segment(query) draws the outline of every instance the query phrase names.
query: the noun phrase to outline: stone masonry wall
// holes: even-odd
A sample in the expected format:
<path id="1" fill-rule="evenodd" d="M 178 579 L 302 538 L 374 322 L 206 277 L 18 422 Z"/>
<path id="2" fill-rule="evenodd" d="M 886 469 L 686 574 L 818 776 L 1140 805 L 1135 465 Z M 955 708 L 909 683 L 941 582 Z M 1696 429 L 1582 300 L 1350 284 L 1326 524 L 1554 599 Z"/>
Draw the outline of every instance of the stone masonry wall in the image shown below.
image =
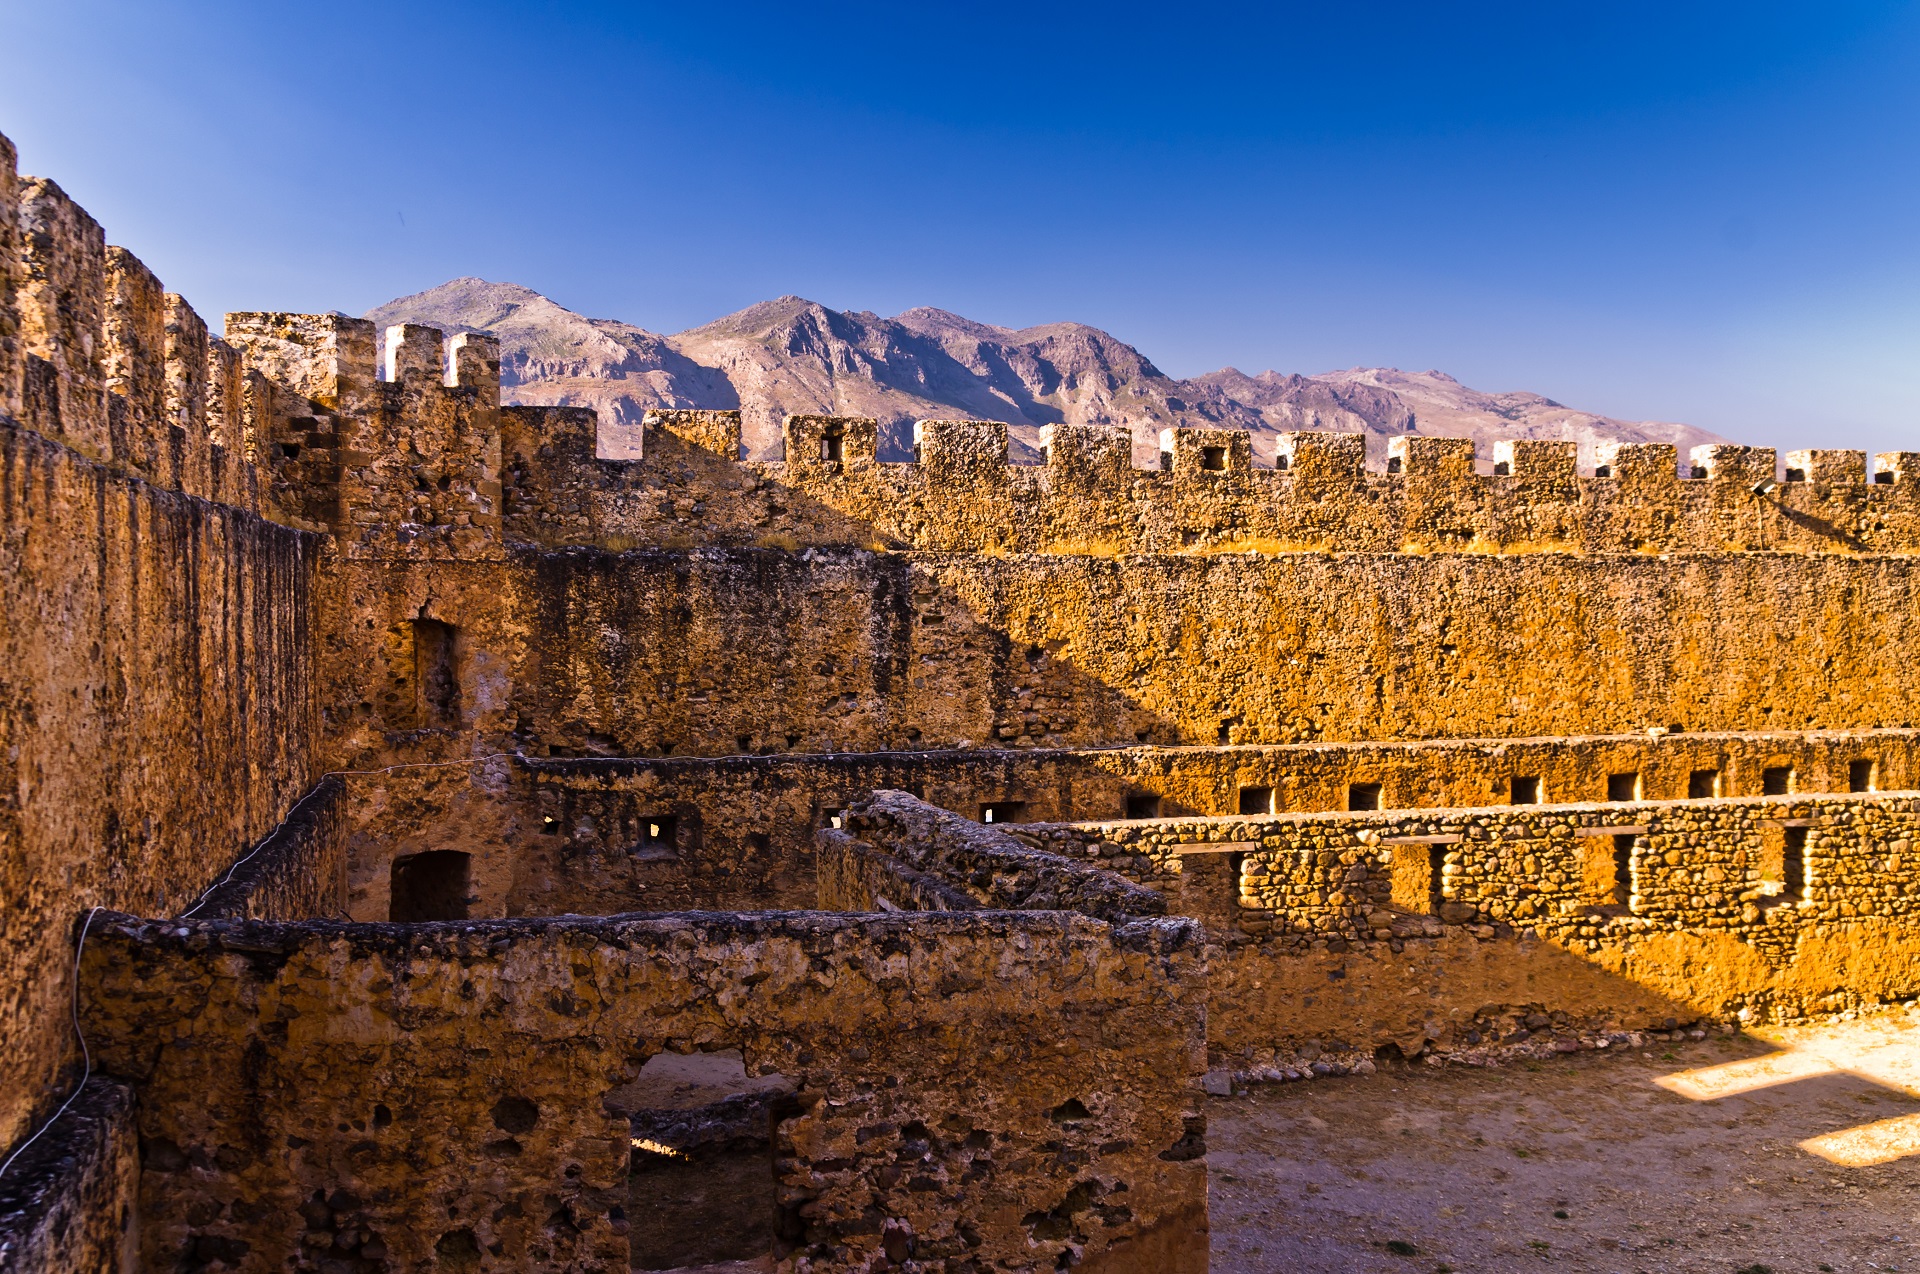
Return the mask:
<path id="1" fill-rule="evenodd" d="M 323 626 L 332 748 L 353 767 L 487 751 L 619 756 L 1289 742 L 1634 733 L 1677 725 L 1688 732 L 1912 727 L 1920 665 L 1884 655 L 1920 641 L 1915 559 L 1751 554 L 1694 557 L 1430 556 L 1005 557 L 735 550 L 618 553 L 517 553 L 512 563 L 341 564 Z M 421 619 L 450 627 L 452 693 L 436 726 L 425 723 Z"/>
<path id="2" fill-rule="evenodd" d="M 1342 810 L 1354 784 L 1376 784 L 1383 808 L 1474 806 L 1508 799 L 1516 778 L 1536 779 L 1536 795 L 1552 802 L 1599 799 L 1622 785 L 1650 798 L 1683 796 L 1696 776 L 1710 773 L 1724 795 L 1760 794 L 1771 780 L 1799 792 L 1846 791 L 1854 781 L 1900 790 L 1913 775 L 1915 732 L 1888 731 L 1759 735 L 1675 735 L 1383 743 L 834 755 L 782 754 L 720 758 L 497 758 L 349 777 L 349 876 L 354 919 L 385 920 L 392 863 L 423 851 L 452 849 L 472 855 L 471 916 L 606 914 L 635 910 L 802 908 L 815 905 L 814 835 L 849 805 L 877 788 L 901 790 L 976 821 L 993 804 L 1002 823 L 1053 822 L 1121 818 L 1134 798 L 1153 798 L 1159 816 L 1234 814 L 1244 801 L 1282 810 Z M 672 820 L 664 838 L 649 833 Z"/>
<path id="3" fill-rule="evenodd" d="M 1920 798 L 1910 792 L 1337 814 L 1020 827 L 1018 836 L 1053 853 L 1079 855 L 1164 890 L 1180 913 L 1206 915 L 1218 951 L 1210 963 L 1210 1037 L 1217 1047 L 1242 1054 L 1313 1036 L 1372 1046 L 1427 1039 L 1453 1046 L 1496 1034 L 1481 1019 L 1513 1020 L 1545 1008 L 1616 1027 L 1711 1015 L 1785 1019 L 1913 995 L 1920 982 Z"/>
<path id="4" fill-rule="evenodd" d="M 1416 436 L 1392 440 L 1388 472 L 1367 472 L 1360 435 L 1304 432 L 1281 436 L 1285 469 L 1253 469 L 1244 433 L 1189 429 L 1167 431 L 1160 468 L 1135 469 L 1126 427 L 1056 426 L 1043 432 L 1044 464 L 1009 465 L 1005 424 L 970 421 L 921 421 L 914 463 L 879 463 L 874 420 L 798 415 L 787 420 L 784 462 L 741 463 L 738 412 L 654 411 L 645 415 L 641 457 L 601 460 L 592 413 L 570 408 L 515 408 L 503 433 L 507 535 L 519 542 L 610 547 L 840 546 L 1005 552 L 1093 553 L 1260 551 L 1669 553 L 1773 550 L 1852 553 L 1907 552 L 1920 538 L 1919 465 L 1911 453 L 1866 454 L 1832 449 L 1788 452 L 1715 444 L 1679 458 L 1670 444 L 1601 445 L 1602 476 L 1576 472 L 1574 443 L 1529 440 L 1497 444 L 1493 457 L 1476 457 L 1472 440 Z"/>
<path id="5" fill-rule="evenodd" d="M 840 820 L 847 835 L 906 867 L 932 876 L 971 898 L 981 907 L 1026 910 L 1072 910 L 1115 923 L 1166 912 L 1166 901 L 1160 894 L 1081 861 L 1035 850 L 996 827 L 983 826 L 961 816 L 930 806 L 906 793 L 881 790 L 846 810 Z M 832 846 L 833 828 L 820 833 Z"/>
<path id="6" fill-rule="evenodd" d="M 837 828 L 824 828 L 817 834 L 818 856 L 818 909 L 828 911 L 866 912 L 877 911 L 971 911 L 983 909 L 980 903 L 967 893 L 933 875 L 909 867 Z"/>
<path id="7" fill-rule="evenodd" d="M 346 784 L 338 777 L 329 774 L 296 803 L 267 837 L 241 857 L 183 914 L 207 919 L 230 918 L 293 920 L 323 917 L 346 919 L 347 891 L 347 837 Z"/>
<path id="8" fill-rule="evenodd" d="M 0 1188 L 0 1272 L 7 1274 L 120 1274 L 140 1270 L 138 1201 L 140 1161 L 133 1092 L 125 1085 L 95 1075 L 56 1122 L 15 1160 Z"/>
<path id="9" fill-rule="evenodd" d="M 9 912 L 0 957 L 0 1145 L 12 1144 L 69 1087 L 71 955 L 81 916 L 93 905 L 167 912 L 189 905 L 216 875 L 268 832 L 314 779 L 316 722 L 309 599 L 316 545 L 306 534 L 113 472 L 48 439 L 0 420 L 0 890 Z"/>
<path id="10" fill-rule="evenodd" d="M 775 1117 L 782 1272 L 913 1267 L 931 1271 L 1152 1269 L 1195 1274 L 1205 1269 L 1204 1124 L 1189 1107 L 1205 1059 L 1198 930 L 1179 920 L 1111 927 L 1074 914 L 971 914 L 945 916 L 701 915 L 395 926 L 98 920 L 85 965 L 87 1028 L 104 1071 L 132 1080 L 141 1092 L 143 1266 L 216 1259 L 247 1268 L 314 1268 L 317 1258 L 408 1268 L 624 1270 L 629 1128 L 599 1100 L 657 1053 L 742 1049 L 750 1074 L 784 1074 L 798 1092 Z"/>

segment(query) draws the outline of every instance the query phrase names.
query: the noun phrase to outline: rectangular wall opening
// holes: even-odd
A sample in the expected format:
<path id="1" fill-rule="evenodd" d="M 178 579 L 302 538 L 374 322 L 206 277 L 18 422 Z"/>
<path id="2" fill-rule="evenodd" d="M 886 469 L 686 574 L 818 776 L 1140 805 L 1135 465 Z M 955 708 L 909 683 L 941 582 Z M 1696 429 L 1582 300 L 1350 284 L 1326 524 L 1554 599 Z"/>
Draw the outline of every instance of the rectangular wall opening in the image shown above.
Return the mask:
<path id="1" fill-rule="evenodd" d="M 1868 792 L 1877 790 L 1876 762 L 1872 759 L 1857 759 L 1848 763 L 1848 791 L 1853 792 Z"/>
<path id="2" fill-rule="evenodd" d="M 463 851 L 436 850 L 394 859 L 390 871 L 389 920 L 396 924 L 469 919 L 471 876 L 471 856 Z"/>
<path id="3" fill-rule="evenodd" d="M 1426 845 L 1429 887 L 1428 914 L 1439 915 L 1445 899 L 1444 872 L 1449 847 L 1441 844 Z"/>
<path id="4" fill-rule="evenodd" d="M 638 1078 L 601 1098 L 606 1109 L 629 1120 L 631 1151 L 626 1204 L 632 1270 L 660 1270 L 760 1268 L 775 1249 L 781 1215 L 773 1161 L 775 1124 L 784 1114 L 794 1085 L 780 1074 L 748 1077 L 739 1049 L 705 1053 L 656 1055 L 641 1068 Z"/>
<path id="5" fill-rule="evenodd" d="M 1239 788 L 1237 812 L 1242 815 L 1261 815 L 1273 813 L 1273 788 L 1264 786 L 1248 786 Z"/>
<path id="6" fill-rule="evenodd" d="M 1382 789 L 1380 783 L 1356 783 L 1349 785 L 1347 795 L 1347 809 L 1351 811 L 1356 810 L 1377 810 L 1381 808 Z"/>
<path id="7" fill-rule="evenodd" d="M 1152 819 L 1160 817 L 1161 799 L 1158 795 L 1142 793 L 1133 793 L 1126 796 L 1125 811 L 1125 819 Z"/>
<path id="8" fill-rule="evenodd" d="M 1025 802 L 1013 801 L 997 801 L 980 805 L 979 821 L 985 824 L 1017 823 L 1024 821 L 1027 807 Z"/>
<path id="9" fill-rule="evenodd" d="M 674 815 L 648 815 L 640 820 L 640 836 L 633 852 L 635 858 L 644 861 L 666 861 L 677 860 L 679 856 L 679 822 Z"/>
<path id="10" fill-rule="evenodd" d="M 1805 895 L 1807 876 L 1806 849 L 1808 828 L 1804 825 L 1790 825 L 1779 822 L 1765 822 L 1761 827 L 1759 854 L 1760 905 L 1763 909 L 1801 901 Z"/>
<path id="11" fill-rule="evenodd" d="M 1762 775 L 1762 795 L 1788 795 L 1795 789 L 1794 772 L 1791 767 L 1777 766 L 1764 768 Z"/>
<path id="12" fill-rule="evenodd" d="M 1632 869 L 1636 836 L 1630 833 L 1615 833 L 1611 839 L 1612 863 L 1612 903 L 1623 908 L 1630 907 L 1633 890 L 1632 883 Z"/>
<path id="13" fill-rule="evenodd" d="M 1609 774 L 1607 781 L 1607 801 L 1612 802 L 1632 802 L 1642 799 L 1642 787 L 1641 774 L 1637 772 Z"/>
<path id="14" fill-rule="evenodd" d="M 843 435 L 837 430 L 831 430 L 822 436 L 821 445 L 821 460 L 831 462 L 837 462 L 843 460 Z"/>
<path id="15" fill-rule="evenodd" d="M 1241 882 L 1246 854 L 1238 852 L 1189 854 L 1180 856 L 1179 913 L 1200 920 L 1209 932 L 1221 937 L 1237 932 L 1240 912 Z"/>
<path id="16" fill-rule="evenodd" d="M 1606 914 L 1614 914 L 1624 907 L 1630 892 L 1631 855 L 1634 838 L 1632 834 L 1582 836 L 1577 844 L 1581 904 L 1586 908 Z"/>
<path id="17" fill-rule="evenodd" d="M 1202 447 L 1201 452 L 1201 468 L 1208 471 L 1223 471 L 1226 467 L 1226 449 L 1222 447 Z"/>
<path id="18" fill-rule="evenodd" d="M 1783 864 L 1781 898 L 1786 901 L 1798 902 L 1804 898 L 1807 878 L 1806 850 L 1808 829 L 1803 826 L 1791 826 L 1783 829 Z"/>
<path id="19" fill-rule="evenodd" d="M 1510 802 L 1517 805 L 1541 803 L 1541 782 L 1539 776 L 1516 776 L 1511 779 L 1510 794 Z"/>
<path id="20" fill-rule="evenodd" d="M 1718 769 L 1693 770 L 1689 775 L 1687 795 L 1689 799 L 1702 799 L 1720 796 L 1721 775 Z"/>
<path id="21" fill-rule="evenodd" d="M 456 656 L 457 630 L 451 624 L 423 617 L 412 621 L 412 630 L 419 719 L 424 727 L 446 727 L 459 725 L 461 702 Z"/>

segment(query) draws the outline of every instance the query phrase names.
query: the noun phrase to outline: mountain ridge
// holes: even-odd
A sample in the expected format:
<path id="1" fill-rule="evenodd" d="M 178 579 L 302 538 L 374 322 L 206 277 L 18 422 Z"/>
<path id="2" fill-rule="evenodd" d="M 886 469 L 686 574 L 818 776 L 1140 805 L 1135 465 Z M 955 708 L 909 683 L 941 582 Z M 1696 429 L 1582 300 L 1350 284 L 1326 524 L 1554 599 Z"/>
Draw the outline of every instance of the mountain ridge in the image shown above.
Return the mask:
<path id="1" fill-rule="evenodd" d="M 492 331 L 501 342 L 504 401 L 594 407 L 606 425 L 608 454 L 630 453 L 641 418 L 651 408 L 739 408 L 749 456 L 778 458 L 781 420 L 790 412 L 873 416 L 880 421 L 882 458 L 907 459 L 914 419 L 958 417 L 1007 421 L 1012 460 L 1036 461 L 1039 428 L 1054 423 L 1124 425 L 1132 429 L 1136 462 L 1152 464 L 1160 428 L 1182 426 L 1243 429 L 1253 435 L 1256 463 L 1270 463 L 1277 434 L 1293 428 L 1364 433 L 1370 461 L 1381 463 L 1390 437 L 1411 432 L 1475 438 L 1485 458 L 1502 438 L 1562 438 L 1577 442 L 1584 465 L 1598 440 L 1672 442 L 1681 448 L 1724 439 L 1682 423 L 1625 421 L 1581 411 L 1528 391 L 1483 392 L 1442 372 L 1360 367 L 1312 375 L 1265 370 L 1251 375 L 1231 367 L 1184 379 L 1167 376 L 1143 352 L 1096 327 L 1067 321 L 1010 329 L 924 305 L 887 318 L 867 311 L 840 311 L 792 294 L 764 301 L 674 334 L 659 334 L 619 320 L 583 316 L 522 285 L 465 277 L 378 306 L 364 316 L 380 325 L 421 322 L 449 332 Z"/>

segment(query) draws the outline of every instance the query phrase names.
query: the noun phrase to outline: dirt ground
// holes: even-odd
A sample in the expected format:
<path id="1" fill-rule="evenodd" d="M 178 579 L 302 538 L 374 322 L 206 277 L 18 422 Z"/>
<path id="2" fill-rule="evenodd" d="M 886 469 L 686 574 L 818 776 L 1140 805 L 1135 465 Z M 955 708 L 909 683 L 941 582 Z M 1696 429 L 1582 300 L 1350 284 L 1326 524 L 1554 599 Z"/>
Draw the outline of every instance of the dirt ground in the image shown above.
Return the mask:
<path id="1" fill-rule="evenodd" d="M 1749 1274 L 1920 1269 L 1920 1011 L 1908 1009 L 1813 1027 L 1652 1044 L 1629 1053 L 1586 1053 L 1484 1069 L 1383 1063 L 1375 1075 L 1256 1087 L 1245 1095 L 1210 1100 L 1209 1152 L 1213 1274 L 1537 1270 Z"/>

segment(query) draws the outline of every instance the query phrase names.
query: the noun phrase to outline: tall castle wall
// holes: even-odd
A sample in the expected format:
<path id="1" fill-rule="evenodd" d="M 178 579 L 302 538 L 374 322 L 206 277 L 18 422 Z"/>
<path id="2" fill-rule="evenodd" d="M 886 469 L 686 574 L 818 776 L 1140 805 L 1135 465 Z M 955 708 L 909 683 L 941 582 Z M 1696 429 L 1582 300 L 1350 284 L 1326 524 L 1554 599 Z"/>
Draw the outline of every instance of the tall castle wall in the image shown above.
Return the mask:
<path id="1" fill-rule="evenodd" d="M 1911 726 L 1919 673 L 1911 661 L 1886 656 L 1918 641 L 1914 558 L 1795 554 L 1644 555 L 1231 555 L 1116 558 L 712 549 L 685 553 L 521 550 L 495 563 L 342 563 L 330 599 L 324 662 L 336 752 L 357 762 L 487 750 L 615 756 L 1285 742 L 1628 733 L 1676 725 L 1688 731 L 1852 729 Z M 459 695 L 436 717 L 421 634 L 439 642 Z M 452 627 L 452 639 L 417 624 L 421 614 Z"/>
<path id="2" fill-rule="evenodd" d="M 241 429 L 231 354 L 126 251 L 105 246 L 99 227 L 50 182 L 16 178 L 12 148 L 0 138 L 0 892 L 7 909 L 0 973 L 0 1145 L 12 1144 L 70 1086 L 72 955 L 79 919 L 93 905 L 168 914 L 184 909 L 225 865 L 271 829 L 318 773 L 312 607 L 318 537 L 261 518 L 253 469 L 218 439 Z"/>

